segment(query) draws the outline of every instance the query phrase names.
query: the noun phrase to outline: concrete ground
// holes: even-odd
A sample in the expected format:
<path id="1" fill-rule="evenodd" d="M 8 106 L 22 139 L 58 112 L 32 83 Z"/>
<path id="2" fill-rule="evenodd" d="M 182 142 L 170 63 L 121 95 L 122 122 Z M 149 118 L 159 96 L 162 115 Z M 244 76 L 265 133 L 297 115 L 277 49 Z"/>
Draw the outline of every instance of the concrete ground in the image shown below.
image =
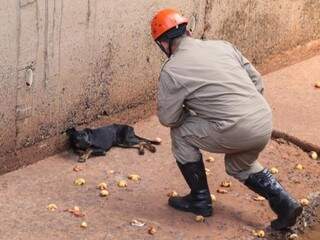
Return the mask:
<path id="1" fill-rule="evenodd" d="M 138 134 L 150 138 L 160 137 L 163 141 L 156 154 L 148 153 L 140 157 L 135 150 L 113 148 L 105 157 L 92 158 L 83 164 L 77 163 L 77 156 L 68 151 L 46 159 L 28 167 L 0 176 L 0 240 L 26 239 L 30 240 L 47 239 L 97 239 L 101 240 L 120 239 L 253 239 L 252 230 L 264 229 L 274 217 L 265 201 L 257 202 L 252 199 L 255 195 L 241 184 L 227 176 L 224 170 L 223 155 L 204 153 L 205 157 L 214 156 L 216 161 L 205 164 L 210 171 L 208 177 L 211 190 L 216 197 L 214 216 L 201 223 L 194 222 L 194 214 L 182 213 L 167 207 L 167 193 L 174 190 L 181 194 L 187 193 L 188 189 L 176 166 L 170 151 L 169 130 L 161 126 L 156 117 L 154 116 L 136 123 L 135 127 Z M 320 90 L 313 89 L 313 82 L 320 79 L 319 56 L 265 76 L 267 89 L 266 95 L 274 110 L 275 127 L 314 143 L 320 144 L 320 138 L 318 128 L 320 120 L 319 107 Z M 319 191 L 320 173 L 319 161 L 311 160 L 308 155 L 294 146 L 271 141 L 260 157 L 261 161 L 266 167 L 276 167 L 279 171 L 278 178 L 297 199 L 305 198 L 312 192 Z M 128 187 L 124 189 L 117 188 L 117 180 L 126 179 L 127 174 L 138 173 L 142 179 L 138 183 L 128 180 Z M 96 185 L 104 181 L 108 183 L 109 197 L 105 198 L 100 197 Z M 231 180 L 232 185 L 227 194 L 216 193 L 222 180 Z M 64 210 L 78 205 L 85 212 L 85 217 L 76 217 Z M 130 226 L 132 219 L 139 219 L 147 224 L 142 227 Z M 73 181 L 79 177 L 85 178 L 86 182 L 85 186 L 74 186 Z M 56 204 L 58 208 L 54 213 L 47 210 L 47 206 L 52 203 Z M 149 226 L 154 226 L 158 231 L 153 235 L 148 234 Z M 82 221 L 86 221 L 89 226 L 85 229 L 79 228 Z M 296 170 L 295 165 L 299 163 L 304 166 L 304 170 Z M 76 164 L 83 169 L 79 172 L 72 171 Z"/>
<path id="2" fill-rule="evenodd" d="M 314 85 L 318 80 L 320 83 L 320 55 L 319 55 L 302 62 L 269 74 L 264 77 L 266 88 L 266 96 L 273 109 L 274 117 L 274 127 L 301 139 L 315 144 L 319 146 L 320 144 L 320 132 L 319 128 L 320 124 L 320 88 L 316 89 Z"/>

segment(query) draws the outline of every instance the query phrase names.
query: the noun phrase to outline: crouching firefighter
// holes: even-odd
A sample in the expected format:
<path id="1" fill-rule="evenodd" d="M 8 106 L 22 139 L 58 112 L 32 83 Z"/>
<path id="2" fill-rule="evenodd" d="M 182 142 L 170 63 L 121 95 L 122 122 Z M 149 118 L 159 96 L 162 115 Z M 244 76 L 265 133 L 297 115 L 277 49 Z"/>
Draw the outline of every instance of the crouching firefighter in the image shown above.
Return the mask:
<path id="1" fill-rule="evenodd" d="M 211 216 L 213 212 L 211 198 L 206 176 L 205 169 L 200 149 L 210 152 L 225 154 L 225 166 L 227 174 L 237 179 L 250 189 L 268 200 L 271 208 L 277 214 L 277 219 L 271 222 L 271 227 L 276 230 L 283 230 L 295 224 L 297 217 L 302 213 L 302 208 L 298 203 L 283 187 L 268 170 L 261 165 L 257 160 L 260 153 L 266 146 L 271 136 L 272 128 L 272 115 L 271 110 L 263 95 L 263 83 L 260 75 L 247 59 L 231 44 L 225 41 L 204 41 L 192 38 L 190 33 L 187 29 L 188 20 L 172 9 L 163 9 L 156 14 L 151 23 L 152 36 L 155 41 L 162 51 L 167 55 L 168 59 L 161 70 L 157 100 L 159 121 L 163 125 L 170 128 L 173 154 L 184 178 L 191 190 L 190 194 L 183 197 L 170 197 L 168 201 L 170 206 L 181 211 L 192 212 L 206 217 Z"/>

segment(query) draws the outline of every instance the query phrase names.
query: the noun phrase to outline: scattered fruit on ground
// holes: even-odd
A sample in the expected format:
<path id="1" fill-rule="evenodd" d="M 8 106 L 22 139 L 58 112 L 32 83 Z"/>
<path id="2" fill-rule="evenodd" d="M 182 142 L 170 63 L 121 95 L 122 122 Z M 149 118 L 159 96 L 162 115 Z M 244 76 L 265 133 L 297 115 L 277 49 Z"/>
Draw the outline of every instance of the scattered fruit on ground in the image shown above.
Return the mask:
<path id="1" fill-rule="evenodd" d="M 101 182 L 101 183 L 97 185 L 97 189 L 102 190 L 107 190 L 107 183 L 103 182 Z"/>
<path id="2" fill-rule="evenodd" d="M 207 158 L 206 161 L 207 162 L 214 162 L 216 160 L 211 156 Z"/>
<path id="3" fill-rule="evenodd" d="M 297 164 L 295 167 L 295 169 L 299 170 L 303 170 L 304 168 L 301 164 Z"/>
<path id="4" fill-rule="evenodd" d="M 214 203 L 216 200 L 216 198 L 214 194 L 211 194 L 211 199 Z"/>
<path id="5" fill-rule="evenodd" d="M 225 189 L 217 189 L 217 192 L 223 194 L 227 193 L 229 192 Z"/>
<path id="6" fill-rule="evenodd" d="M 159 143 L 163 142 L 162 141 L 162 139 L 158 137 L 154 140 L 157 141 Z"/>
<path id="7" fill-rule="evenodd" d="M 86 222 L 84 221 L 82 222 L 81 223 L 80 227 L 83 228 L 87 228 L 88 226 Z"/>
<path id="8" fill-rule="evenodd" d="M 83 170 L 81 167 L 77 166 L 76 165 L 73 169 L 73 171 L 78 172 Z"/>
<path id="9" fill-rule="evenodd" d="M 123 188 L 127 187 L 127 182 L 124 180 L 120 180 L 119 182 L 118 180 L 118 184 L 117 182 L 118 187 Z"/>
<path id="10" fill-rule="evenodd" d="M 110 193 L 106 190 L 101 190 L 100 192 L 100 196 L 103 197 L 107 197 L 109 194 Z"/>
<path id="11" fill-rule="evenodd" d="M 310 152 L 310 156 L 313 160 L 317 160 L 318 159 L 318 155 L 317 152 L 313 151 Z"/>
<path id="12" fill-rule="evenodd" d="M 55 204 L 49 204 L 47 207 L 48 210 L 53 212 L 54 211 L 57 209 L 57 205 Z"/>
<path id="13" fill-rule="evenodd" d="M 319 81 L 315 83 L 315 86 L 316 88 L 320 88 L 320 81 Z"/>
<path id="14" fill-rule="evenodd" d="M 211 170 L 207 168 L 205 168 L 205 169 L 206 175 L 210 175 L 211 173 L 210 174 Z"/>
<path id="15" fill-rule="evenodd" d="M 145 225 L 145 222 L 135 219 L 134 219 L 130 222 L 131 226 L 142 227 Z"/>
<path id="16" fill-rule="evenodd" d="M 259 238 L 264 238 L 265 236 L 265 232 L 262 230 L 256 230 L 258 231 L 254 230 L 253 233 L 253 235 Z"/>
<path id="17" fill-rule="evenodd" d="M 263 197 L 261 196 L 257 196 L 253 197 L 253 200 L 256 201 L 262 201 L 267 200 Z"/>
<path id="18" fill-rule="evenodd" d="M 141 180 L 141 177 L 139 175 L 135 174 L 130 174 L 129 176 L 128 174 L 128 179 L 133 181 L 137 181 Z"/>
<path id="19" fill-rule="evenodd" d="M 97 185 L 97 189 L 102 190 L 107 190 L 108 187 L 106 182 L 101 182 L 101 183 Z"/>
<path id="20" fill-rule="evenodd" d="M 76 206 L 73 206 L 75 207 L 65 210 L 63 210 L 73 214 L 74 216 L 79 217 L 84 217 L 85 215 L 86 214 L 82 213 L 80 207 Z"/>
<path id="21" fill-rule="evenodd" d="M 152 227 L 149 227 L 148 232 L 150 235 L 154 235 L 157 231 L 157 230 L 154 226 L 150 226 Z"/>
<path id="22" fill-rule="evenodd" d="M 273 174 L 278 174 L 279 172 L 279 170 L 277 168 L 273 167 L 270 169 L 270 172 Z"/>
<path id="23" fill-rule="evenodd" d="M 85 179 L 81 178 L 77 178 L 74 182 L 75 185 L 80 186 L 85 184 L 86 183 Z"/>
<path id="24" fill-rule="evenodd" d="M 108 173 L 109 174 L 111 175 L 115 173 L 115 171 L 113 170 L 109 170 Z"/>
<path id="25" fill-rule="evenodd" d="M 231 181 L 228 181 L 226 180 L 222 182 L 220 186 L 223 187 L 227 188 L 231 187 L 232 183 L 231 185 Z"/>
<path id="26" fill-rule="evenodd" d="M 178 196 L 178 193 L 176 191 L 172 191 L 168 193 L 167 196 L 170 197 L 174 197 Z"/>
<path id="27" fill-rule="evenodd" d="M 297 234 L 296 233 L 292 233 L 294 234 L 289 235 L 288 239 L 291 240 L 295 240 L 299 238 Z"/>
<path id="28" fill-rule="evenodd" d="M 195 218 L 195 221 L 198 222 L 204 222 L 205 220 L 205 218 L 203 216 L 199 215 L 198 214 Z"/>
<path id="29" fill-rule="evenodd" d="M 301 199 L 300 202 L 301 205 L 304 206 L 308 206 L 309 204 L 309 200 L 307 199 Z"/>

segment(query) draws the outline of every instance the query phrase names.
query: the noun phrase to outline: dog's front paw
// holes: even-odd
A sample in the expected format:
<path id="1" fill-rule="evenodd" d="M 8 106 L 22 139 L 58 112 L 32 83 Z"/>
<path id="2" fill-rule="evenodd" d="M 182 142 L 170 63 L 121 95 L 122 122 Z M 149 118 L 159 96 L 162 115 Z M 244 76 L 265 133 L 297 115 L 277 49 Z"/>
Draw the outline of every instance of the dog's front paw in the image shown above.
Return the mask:
<path id="1" fill-rule="evenodd" d="M 83 154 L 79 157 L 78 162 L 83 163 L 87 161 L 87 160 L 91 155 L 93 151 L 91 149 L 87 149 L 89 150 L 86 150 L 84 154 Z"/>

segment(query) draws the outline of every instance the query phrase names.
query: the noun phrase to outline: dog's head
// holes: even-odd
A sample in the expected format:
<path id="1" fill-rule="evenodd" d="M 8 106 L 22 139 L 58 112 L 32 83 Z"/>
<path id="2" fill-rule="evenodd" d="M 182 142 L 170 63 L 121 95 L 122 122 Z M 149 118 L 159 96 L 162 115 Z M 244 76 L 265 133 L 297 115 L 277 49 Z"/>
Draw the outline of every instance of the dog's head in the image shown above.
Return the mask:
<path id="1" fill-rule="evenodd" d="M 74 128 L 70 128 L 72 129 L 68 129 L 66 132 L 69 137 L 70 142 L 72 147 L 76 149 L 84 150 L 88 150 L 86 149 L 90 148 L 91 144 L 88 132 L 86 129 L 78 131 Z"/>

